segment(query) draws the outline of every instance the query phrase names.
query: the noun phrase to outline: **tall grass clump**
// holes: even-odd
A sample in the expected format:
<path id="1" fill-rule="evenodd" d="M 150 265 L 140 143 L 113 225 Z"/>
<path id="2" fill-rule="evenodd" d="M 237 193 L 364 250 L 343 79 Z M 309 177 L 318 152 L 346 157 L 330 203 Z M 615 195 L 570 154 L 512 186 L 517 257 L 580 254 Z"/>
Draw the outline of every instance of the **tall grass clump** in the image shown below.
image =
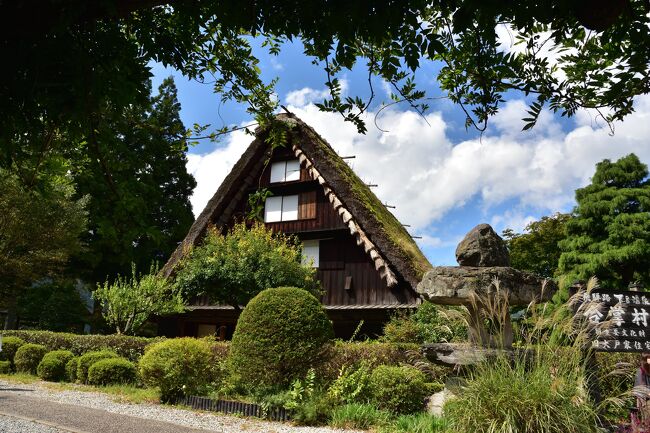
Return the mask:
<path id="1" fill-rule="evenodd" d="M 527 320 L 517 341 L 524 349 L 504 352 L 476 365 L 459 391 L 458 396 L 446 404 L 444 409 L 445 417 L 449 424 L 448 431 L 452 433 L 525 433 L 590 433 L 598 431 L 599 418 L 597 408 L 589 396 L 590 375 L 595 373 L 587 367 L 590 354 L 590 332 L 588 320 L 574 320 L 573 315 L 565 311 L 585 292 L 577 294 L 564 308 L 557 309 L 551 314 L 547 314 L 543 307 L 531 304 L 527 311 Z M 493 313 L 498 316 L 503 312 L 504 305 L 499 305 Z M 596 281 L 592 279 L 585 290 L 592 290 L 596 285 Z M 493 284 L 498 289 L 499 284 L 496 280 Z M 582 317 L 579 310 L 575 317 Z"/>
<path id="2" fill-rule="evenodd" d="M 403 415 L 400 416 L 391 423 L 379 429 L 379 433 L 446 433 L 447 424 L 444 418 L 440 418 L 426 413 L 417 413 L 419 414 Z"/>
<path id="3" fill-rule="evenodd" d="M 332 412 L 329 424 L 333 427 L 344 429 L 356 429 L 367 430 L 373 427 L 382 426 L 388 423 L 391 417 L 390 413 L 377 409 L 374 405 L 357 403 L 351 403 L 335 408 Z"/>

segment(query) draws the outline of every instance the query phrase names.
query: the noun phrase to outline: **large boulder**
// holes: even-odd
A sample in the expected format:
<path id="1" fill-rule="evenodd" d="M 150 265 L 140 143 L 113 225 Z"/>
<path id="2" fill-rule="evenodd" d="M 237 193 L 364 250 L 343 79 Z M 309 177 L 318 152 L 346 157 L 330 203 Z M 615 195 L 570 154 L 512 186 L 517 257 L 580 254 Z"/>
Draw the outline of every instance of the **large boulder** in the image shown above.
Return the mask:
<path id="1" fill-rule="evenodd" d="M 471 301 L 471 292 L 481 296 L 496 291 L 495 280 L 499 281 L 499 290 L 507 292 L 508 301 L 511 306 L 519 305 L 524 306 L 534 300 L 538 302 L 550 300 L 557 288 L 553 281 L 544 279 L 530 273 L 520 271 L 510 267 L 451 267 L 436 267 L 425 273 L 423 279 L 418 285 L 416 290 L 423 298 L 436 304 L 453 305 L 468 305 Z"/>
<path id="2" fill-rule="evenodd" d="M 501 237 L 487 224 L 479 224 L 470 231 L 458 245 L 456 251 L 456 258 L 459 265 L 464 266 L 484 267 L 501 266 L 510 266 L 510 260 L 508 251 L 505 243 Z"/>

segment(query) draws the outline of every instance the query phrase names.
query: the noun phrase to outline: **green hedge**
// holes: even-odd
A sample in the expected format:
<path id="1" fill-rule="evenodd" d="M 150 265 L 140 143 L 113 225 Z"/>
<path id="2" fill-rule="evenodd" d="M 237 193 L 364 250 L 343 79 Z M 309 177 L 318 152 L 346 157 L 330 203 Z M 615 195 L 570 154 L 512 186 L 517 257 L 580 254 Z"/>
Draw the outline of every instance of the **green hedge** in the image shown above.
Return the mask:
<path id="1" fill-rule="evenodd" d="M 11 373 L 11 365 L 10 361 L 0 361 L 0 374 L 7 374 Z"/>
<path id="2" fill-rule="evenodd" d="M 33 374 L 36 374 L 38 366 L 44 356 L 48 351 L 46 347 L 42 345 L 29 343 L 21 346 L 16 352 L 14 359 L 14 363 L 17 371 Z"/>
<path id="3" fill-rule="evenodd" d="M 88 384 L 93 385 L 127 384 L 135 382 L 137 374 L 135 365 L 131 362 L 123 358 L 107 358 L 96 362 L 91 365 L 88 371 Z"/>
<path id="4" fill-rule="evenodd" d="M 62 381 L 66 379 L 66 366 L 69 361 L 74 358 L 74 354 L 67 350 L 56 350 L 58 351 L 53 351 L 46 354 L 38 365 L 37 369 L 37 373 L 40 378 L 47 381 Z"/>
<path id="5" fill-rule="evenodd" d="M 66 375 L 66 379 L 67 381 L 72 383 L 76 382 L 77 376 L 77 371 L 79 363 L 79 359 L 80 358 L 77 357 L 70 359 L 67 363 L 65 367 Z"/>
<path id="6" fill-rule="evenodd" d="M 78 366 L 76 376 L 77 381 L 81 383 L 86 383 L 88 379 L 88 372 L 91 366 L 95 363 L 101 360 L 109 358 L 116 358 L 120 357 L 114 352 L 109 350 L 100 350 L 102 351 L 90 352 L 86 353 L 78 359 Z"/>
<path id="7" fill-rule="evenodd" d="M 425 374 L 413 367 L 409 366 L 394 366 L 382 365 L 374 369 L 370 378 L 370 388 L 373 402 L 381 409 L 389 411 L 396 414 L 405 414 L 417 412 L 424 408 L 424 400 L 429 394 L 430 388 L 427 383 Z"/>
<path id="8" fill-rule="evenodd" d="M 214 345 L 205 339 L 183 338 L 165 340 L 164 341 L 151 345 L 139 361 L 139 371 L 144 383 L 150 386 L 156 386 L 160 388 L 162 402 L 169 402 L 183 395 L 192 395 L 203 394 L 208 386 L 219 379 L 217 374 L 220 364 L 224 359 L 214 359 Z"/>
<path id="9" fill-rule="evenodd" d="M 233 336 L 228 364 L 231 372 L 239 376 L 243 385 L 252 387 L 286 385 L 296 378 L 303 377 L 309 368 L 316 364 L 333 336 L 333 328 L 321 303 L 308 291 L 293 287 L 270 288 L 261 292 L 250 301 L 240 315 Z"/>
<path id="10" fill-rule="evenodd" d="M 44 345 L 49 350 L 69 350 L 78 356 L 91 351 L 99 351 L 103 349 L 109 349 L 121 356 L 133 361 L 137 361 L 144 352 L 145 347 L 150 344 L 165 339 L 161 337 L 150 338 L 120 335 L 83 335 L 45 331 L 11 330 L 13 331 L 2 331 L 3 336 L 13 336 L 18 337 L 26 342 Z"/>
<path id="11" fill-rule="evenodd" d="M 13 362 L 15 354 L 19 347 L 27 343 L 25 341 L 17 337 L 12 336 L 8 336 L 3 338 L 2 345 L 2 351 L 0 351 L 0 360 L 8 361 L 13 368 Z"/>

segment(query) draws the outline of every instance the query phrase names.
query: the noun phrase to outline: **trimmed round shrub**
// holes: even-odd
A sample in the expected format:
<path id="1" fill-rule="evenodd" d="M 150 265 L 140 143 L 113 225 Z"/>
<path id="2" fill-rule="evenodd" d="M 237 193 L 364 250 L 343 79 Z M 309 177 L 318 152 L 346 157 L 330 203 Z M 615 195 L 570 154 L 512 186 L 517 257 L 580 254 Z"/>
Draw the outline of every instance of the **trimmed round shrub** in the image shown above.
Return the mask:
<path id="1" fill-rule="evenodd" d="M 0 361 L 0 374 L 7 374 L 11 373 L 11 365 L 10 361 Z"/>
<path id="2" fill-rule="evenodd" d="M 36 374 L 38 366 L 44 356 L 48 351 L 46 347 L 42 345 L 28 343 L 19 347 L 14 357 L 14 361 L 15 367 L 18 372 L 30 373 L 31 374 Z"/>
<path id="3" fill-rule="evenodd" d="M 77 376 L 77 371 L 79 363 L 79 359 L 78 357 L 74 357 L 67 362 L 65 367 L 66 375 L 66 379 L 67 381 L 72 383 L 76 382 Z"/>
<path id="4" fill-rule="evenodd" d="M 37 373 L 40 378 L 47 381 L 63 381 L 66 377 L 66 364 L 75 356 L 72 352 L 65 350 L 50 351 L 43 357 L 37 368 Z"/>
<path id="5" fill-rule="evenodd" d="M 305 290 L 293 287 L 265 289 L 251 300 L 241 314 L 236 326 L 231 345 L 229 365 L 232 374 L 238 375 L 242 383 L 247 386 L 263 386 L 286 385 L 296 378 L 304 376 L 308 370 L 318 359 L 333 336 L 333 329 L 322 305 L 314 296 Z"/>
<path id="6" fill-rule="evenodd" d="M 2 336 L 2 351 L 0 351 L 0 360 L 9 361 L 12 366 L 17 349 L 27 343 L 22 339 L 17 337 L 9 336 Z"/>
<path id="7" fill-rule="evenodd" d="M 203 339 L 185 338 L 177 338 L 156 343 L 146 348 L 145 353 L 139 361 L 139 370 L 142 379 L 146 385 L 160 388 L 162 402 L 169 402 L 183 395 L 194 395 L 201 394 L 214 379 L 214 375 L 216 362 L 209 342 Z"/>
<path id="8" fill-rule="evenodd" d="M 135 382 L 137 373 L 135 365 L 131 362 L 123 358 L 108 358 L 97 361 L 89 367 L 87 383 L 91 385 L 100 385 L 125 384 Z"/>
<path id="9" fill-rule="evenodd" d="M 424 401 L 429 393 L 429 386 L 427 383 L 425 374 L 414 367 L 408 366 L 395 366 L 381 365 L 374 369 L 370 378 L 370 387 L 372 400 L 378 407 L 396 414 L 404 414 L 413 413 L 422 410 L 424 406 Z"/>
<path id="10" fill-rule="evenodd" d="M 77 379 L 80 383 L 86 383 L 88 378 L 88 371 L 91 366 L 96 362 L 100 360 L 111 358 L 118 358 L 118 356 L 115 352 L 107 350 L 98 351 L 85 353 L 85 354 L 78 358 Z"/>

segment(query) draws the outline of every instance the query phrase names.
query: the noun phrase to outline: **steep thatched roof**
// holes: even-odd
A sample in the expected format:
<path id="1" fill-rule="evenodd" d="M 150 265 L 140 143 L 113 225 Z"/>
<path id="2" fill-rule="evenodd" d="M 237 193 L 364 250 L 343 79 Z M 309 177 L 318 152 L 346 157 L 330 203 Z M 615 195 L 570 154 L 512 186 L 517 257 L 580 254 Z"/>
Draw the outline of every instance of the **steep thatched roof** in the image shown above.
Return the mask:
<path id="1" fill-rule="evenodd" d="M 280 114 L 276 118 L 289 126 L 288 144 L 322 186 L 326 195 L 357 240 L 375 262 L 377 268 L 392 286 L 396 282 L 395 278 L 398 274 L 413 288 L 417 285 L 425 271 L 432 267 L 404 227 L 329 144 L 309 126 L 292 114 Z M 227 224 L 236 205 L 256 180 L 256 176 L 271 152 L 265 142 L 266 130 L 258 129 L 254 140 L 224 181 L 190 229 L 187 236 L 171 257 L 162 272 L 169 276 L 178 262 L 189 248 L 199 242 L 210 223 L 217 225 Z"/>

